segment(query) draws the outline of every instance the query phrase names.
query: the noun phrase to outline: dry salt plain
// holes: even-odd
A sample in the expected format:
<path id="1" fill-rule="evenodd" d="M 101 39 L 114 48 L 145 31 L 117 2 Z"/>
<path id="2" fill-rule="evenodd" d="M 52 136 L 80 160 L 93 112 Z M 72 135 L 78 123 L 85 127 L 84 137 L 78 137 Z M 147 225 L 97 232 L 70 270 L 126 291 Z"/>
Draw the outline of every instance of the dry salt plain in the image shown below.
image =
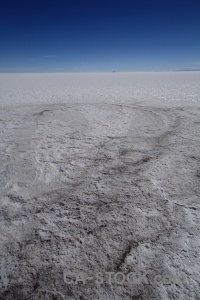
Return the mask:
<path id="1" fill-rule="evenodd" d="M 200 72 L 175 72 L 171 73 L 113 73 L 79 74 L 0 74 L 0 197 L 0 299 L 7 300 L 75 300 L 99 300 L 200 299 L 200 229 L 199 225 L 200 197 Z M 97 280 L 97 271 L 102 274 L 102 281 Z"/>

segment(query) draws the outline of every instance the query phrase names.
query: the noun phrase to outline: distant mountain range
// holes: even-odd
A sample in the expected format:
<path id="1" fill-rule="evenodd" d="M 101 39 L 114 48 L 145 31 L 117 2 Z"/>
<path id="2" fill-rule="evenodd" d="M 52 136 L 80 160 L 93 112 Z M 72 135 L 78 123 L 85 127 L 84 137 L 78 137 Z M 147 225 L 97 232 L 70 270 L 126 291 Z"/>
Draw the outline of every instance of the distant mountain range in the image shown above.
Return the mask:
<path id="1" fill-rule="evenodd" d="M 200 71 L 200 69 L 181 69 L 179 70 L 172 70 L 175 71 Z"/>

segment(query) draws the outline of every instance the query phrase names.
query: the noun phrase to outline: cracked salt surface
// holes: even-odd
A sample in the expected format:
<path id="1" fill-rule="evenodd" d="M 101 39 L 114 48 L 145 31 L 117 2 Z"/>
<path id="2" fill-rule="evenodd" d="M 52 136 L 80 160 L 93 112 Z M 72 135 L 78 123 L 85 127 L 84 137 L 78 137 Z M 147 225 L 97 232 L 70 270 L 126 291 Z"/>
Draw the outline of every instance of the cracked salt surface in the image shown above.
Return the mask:
<path id="1" fill-rule="evenodd" d="M 1 151 L 0 176 L 1 197 L 0 222 L 1 226 L 0 249 L 1 262 L 0 275 L 0 299 L 170 299 L 200 299 L 199 279 L 200 271 L 199 252 L 200 248 L 199 209 L 200 186 L 199 182 L 200 162 L 200 97 L 199 72 L 171 73 L 67 74 L 0 74 L 0 147 Z M 96 272 L 120 272 L 126 275 L 132 272 L 137 275 L 148 273 L 148 284 L 144 281 L 131 284 L 127 282 L 122 284 L 105 282 L 99 285 L 90 280 L 85 284 L 69 285 L 64 282 L 63 273 L 65 269 L 75 274 L 83 273 L 92 278 Z M 164 282 L 166 276 L 183 280 L 168 283 Z M 160 282 L 153 280 L 159 274 Z"/>

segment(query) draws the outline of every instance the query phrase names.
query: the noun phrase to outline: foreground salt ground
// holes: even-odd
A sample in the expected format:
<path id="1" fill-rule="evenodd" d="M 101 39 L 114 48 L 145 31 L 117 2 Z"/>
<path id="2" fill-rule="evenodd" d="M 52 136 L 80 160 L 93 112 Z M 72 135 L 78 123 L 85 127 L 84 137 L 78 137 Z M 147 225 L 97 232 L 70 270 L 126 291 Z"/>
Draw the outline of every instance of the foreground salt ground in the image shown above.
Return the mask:
<path id="1" fill-rule="evenodd" d="M 1 153 L 0 161 L 1 209 L 0 253 L 1 259 L 0 299 L 140 299 L 199 299 L 200 268 L 199 259 L 200 241 L 199 237 L 200 153 L 200 106 L 197 99 L 185 105 L 185 99 L 168 103 L 156 100 L 136 101 L 131 98 L 125 101 L 81 101 L 74 103 L 19 104 L 15 106 L 2 106 L 0 116 L 1 137 L 0 141 Z M 130 284 L 127 280 L 120 285 L 114 279 L 110 285 L 107 276 L 102 284 L 95 282 L 95 275 L 98 271 L 104 274 L 111 271 L 115 274 L 120 272 L 126 276 L 131 272 L 142 279 Z M 83 283 L 67 284 L 62 274 L 66 271 L 94 278 Z"/>

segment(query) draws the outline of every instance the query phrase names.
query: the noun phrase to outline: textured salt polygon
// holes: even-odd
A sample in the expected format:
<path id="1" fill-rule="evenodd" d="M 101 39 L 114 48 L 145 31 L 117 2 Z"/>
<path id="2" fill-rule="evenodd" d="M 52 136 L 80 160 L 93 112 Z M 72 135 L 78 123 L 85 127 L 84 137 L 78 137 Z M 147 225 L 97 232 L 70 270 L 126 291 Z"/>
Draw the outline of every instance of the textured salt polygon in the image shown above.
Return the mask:
<path id="1" fill-rule="evenodd" d="M 0 74 L 1 109 L 0 114 L 0 215 L 0 256 L 1 260 L 0 275 L 0 299 L 128 299 L 198 299 L 200 267 L 199 261 L 200 233 L 199 225 L 200 167 L 200 110 L 199 73 L 182 73 L 99 74 Z M 126 275 L 132 272 L 137 276 L 148 272 L 148 281 L 109 285 L 108 280 L 100 285 L 89 279 L 85 284 L 69 285 L 64 282 L 63 275 L 64 269 L 77 274 L 81 272 L 89 276 L 94 276 L 96 272 L 121 272 Z M 154 280 L 156 275 L 161 276 L 158 283 Z M 165 279 L 170 277 L 170 283 Z"/>

